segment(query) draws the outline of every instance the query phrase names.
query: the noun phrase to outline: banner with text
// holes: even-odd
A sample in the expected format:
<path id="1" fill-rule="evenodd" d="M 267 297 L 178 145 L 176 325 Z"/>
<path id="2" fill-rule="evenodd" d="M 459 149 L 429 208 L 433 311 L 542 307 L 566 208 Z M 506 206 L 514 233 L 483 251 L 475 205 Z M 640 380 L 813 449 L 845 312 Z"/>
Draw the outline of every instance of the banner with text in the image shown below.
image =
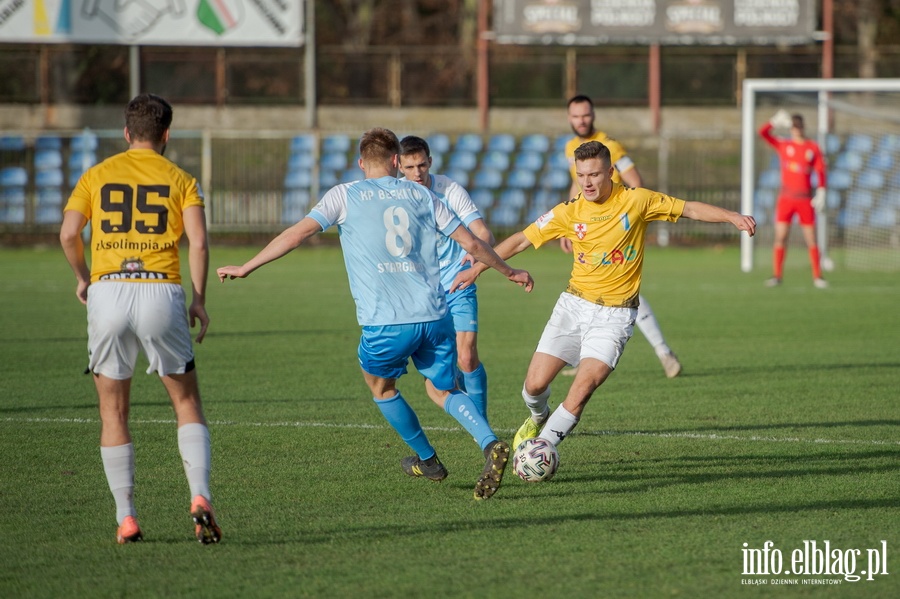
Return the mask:
<path id="1" fill-rule="evenodd" d="M 303 44 L 303 0 L 0 0 L 0 42 L 39 43 L 74 43 L 140 45 L 265 46 L 299 46 Z"/>
<path id="2" fill-rule="evenodd" d="M 493 27 L 498 43 L 519 44 L 594 45 L 599 44 L 726 45 L 801 44 L 813 41 L 816 22 L 816 0 L 494 0 Z"/>

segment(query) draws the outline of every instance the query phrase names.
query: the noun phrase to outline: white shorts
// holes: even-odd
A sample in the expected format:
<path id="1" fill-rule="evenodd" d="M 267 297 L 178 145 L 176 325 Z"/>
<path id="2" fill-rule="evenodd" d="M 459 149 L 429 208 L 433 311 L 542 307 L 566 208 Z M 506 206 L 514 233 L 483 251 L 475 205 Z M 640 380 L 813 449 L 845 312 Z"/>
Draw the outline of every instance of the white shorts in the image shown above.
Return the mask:
<path id="1" fill-rule="evenodd" d="M 633 333 L 637 309 L 602 306 L 577 297 L 564 291 L 560 296 L 539 341 L 536 351 L 554 356 L 574 366 L 578 365 L 582 359 L 591 358 L 599 360 L 614 369 L 620 359 L 626 343 Z"/>
<path id="2" fill-rule="evenodd" d="M 185 373 L 194 357 L 183 288 L 179 284 L 165 283 L 104 282 L 89 285 L 87 299 L 89 368 L 94 373 L 118 380 L 130 379 L 134 373 L 138 352 L 142 349 L 149 362 L 147 373 L 157 372 L 160 376 Z"/>

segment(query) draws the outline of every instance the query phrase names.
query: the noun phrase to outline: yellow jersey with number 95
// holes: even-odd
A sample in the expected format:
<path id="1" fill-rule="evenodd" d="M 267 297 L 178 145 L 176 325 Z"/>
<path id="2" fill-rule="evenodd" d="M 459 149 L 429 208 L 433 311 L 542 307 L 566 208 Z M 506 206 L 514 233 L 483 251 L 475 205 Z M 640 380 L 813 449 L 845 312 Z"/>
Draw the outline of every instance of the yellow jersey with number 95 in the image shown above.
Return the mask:
<path id="1" fill-rule="evenodd" d="M 106 280 L 181 283 L 178 243 L 184 231 L 183 211 L 190 206 L 204 207 L 204 197 L 196 179 L 152 149 L 130 149 L 108 159 L 86 171 L 80 178 L 64 209 L 78 211 L 87 218 L 91 227 L 91 283 Z"/>

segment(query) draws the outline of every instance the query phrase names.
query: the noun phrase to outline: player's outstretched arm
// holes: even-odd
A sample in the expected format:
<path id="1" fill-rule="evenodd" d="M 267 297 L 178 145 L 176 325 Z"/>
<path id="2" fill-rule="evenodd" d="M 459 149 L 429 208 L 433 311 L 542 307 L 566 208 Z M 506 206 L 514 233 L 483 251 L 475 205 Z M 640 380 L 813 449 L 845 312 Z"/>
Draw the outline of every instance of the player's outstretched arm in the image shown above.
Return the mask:
<path id="1" fill-rule="evenodd" d="M 300 246 L 305 240 L 322 230 L 318 222 L 309 217 L 304 217 L 301 221 L 284 231 L 248 262 L 241 266 L 226 266 L 218 268 L 216 272 L 219 279 L 223 283 L 226 279 L 245 278 L 261 266 L 278 259 Z"/>
<path id="2" fill-rule="evenodd" d="M 460 226 L 449 236 L 456 241 L 468 252 L 480 262 L 458 275 L 451 290 L 463 289 L 475 281 L 478 275 L 489 267 L 499 271 L 510 280 L 525 288 L 528 293 L 533 287 L 534 282 L 531 276 L 527 271 L 510 267 L 501 256 L 511 257 L 525 248 L 515 250 L 516 245 L 509 241 L 520 234 L 524 238 L 523 234 L 519 233 L 506 240 L 497 246 L 496 251 L 482 240 L 476 237 L 464 227 Z M 530 243 L 525 238 L 527 248 Z"/>
<path id="3" fill-rule="evenodd" d="M 755 235 L 756 225 L 756 220 L 751 216 L 745 215 L 713 205 L 694 201 L 687 201 L 685 205 L 682 215 L 687 218 L 705 222 L 727 222 L 733 224 L 738 230 L 745 231 L 751 236 Z"/>
<path id="4" fill-rule="evenodd" d="M 531 245 L 522 232 L 517 232 L 496 246 L 492 251 L 501 261 L 513 257 Z M 472 268 L 464 270 L 458 274 L 451 287 L 451 291 L 461 290 L 473 284 L 479 275 L 492 266 L 479 258 L 480 257 L 460 242 L 479 262 L 475 263 Z M 518 280 L 508 276 L 508 278 L 521 285 L 526 287 L 526 291 L 530 291 L 533 285 L 529 274 L 525 271 L 516 271 L 528 275 L 527 279 Z M 518 269 L 510 269 L 515 271 Z M 530 285 L 527 281 L 531 281 Z"/>
<path id="5" fill-rule="evenodd" d="M 192 288 L 192 300 L 188 310 L 190 325 L 193 329 L 199 321 L 200 329 L 196 337 L 197 343 L 202 343 L 208 328 L 210 320 L 205 307 L 205 297 L 208 277 L 209 263 L 209 247 L 205 211 L 201 206 L 190 206 L 183 213 L 184 230 L 189 242 L 188 258 Z"/>

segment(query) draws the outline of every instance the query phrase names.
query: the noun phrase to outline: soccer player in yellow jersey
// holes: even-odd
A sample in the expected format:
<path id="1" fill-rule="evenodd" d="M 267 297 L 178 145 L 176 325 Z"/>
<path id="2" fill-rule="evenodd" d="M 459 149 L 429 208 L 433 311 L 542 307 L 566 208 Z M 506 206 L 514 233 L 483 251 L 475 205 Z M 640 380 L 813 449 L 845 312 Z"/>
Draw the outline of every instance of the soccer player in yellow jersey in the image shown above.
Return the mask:
<path id="1" fill-rule="evenodd" d="M 579 191 L 576 176 L 574 152 L 577 147 L 589 141 L 597 141 L 603 144 L 609 149 L 613 169 L 613 182 L 622 183 L 628 187 L 638 188 L 643 187 L 643 180 L 634 163 L 623 146 L 604 132 L 595 129 L 595 116 L 593 103 L 588 96 L 578 95 L 569 100 L 567 110 L 568 121 L 575 136 L 568 141 L 565 147 L 565 155 L 569 161 L 572 180 L 569 198 L 578 198 Z M 636 325 L 653 348 L 668 378 L 673 378 L 679 375 L 682 369 L 681 364 L 665 340 L 662 330 L 649 303 L 641 296 Z M 563 237 L 560 242 L 562 248 L 568 252 L 572 251 L 571 241 Z M 563 371 L 564 375 L 573 375 L 575 371 L 571 368 Z"/>
<path id="2" fill-rule="evenodd" d="M 117 541 L 121 544 L 143 540 L 133 500 L 134 476 L 134 452 L 128 422 L 131 382 L 139 351 L 143 351 L 149 362 L 147 373 L 157 372 L 170 396 L 177 422 L 178 446 L 191 492 L 191 512 L 197 538 L 203 544 L 218 542 L 222 533 L 214 518 L 209 487 L 210 441 L 201 402 L 189 327 L 199 322 L 198 344 L 203 339 L 210 321 L 204 305 L 208 270 L 208 246 L 203 195 L 196 180 L 163 156 L 172 120 L 172 108 L 164 99 L 148 93 L 135 97 L 126 107 L 124 136 L 130 147 L 83 173 L 65 207 L 60 239 L 66 257 L 76 277 L 76 297 L 87 306 L 89 363 L 99 399 L 101 460 L 117 509 Z M 187 237 L 192 299 L 187 311 L 180 273 L 179 241 L 184 233 Z M 87 264 L 81 232 L 87 223 L 91 223 L 90 269 Z"/>
<path id="3" fill-rule="evenodd" d="M 634 189 L 613 182 L 614 169 L 608 148 L 593 140 L 575 149 L 576 175 L 582 197 L 558 205 L 526 228 L 503 241 L 494 250 L 506 260 L 531 246 L 539 247 L 550 240 L 569 238 L 574 246 L 572 275 L 566 290 L 562 293 L 544 330 L 528 369 L 522 395 L 531 413 L 514 437 L 514 448 L 525 439 L 540 436 L 558 445 L 574 428 L 593 393 L 611 374 L 633 332 L 639 301 L 645 234 L 648 222 L 657 220 L 676 221 L 681 217 L 708 222 L 728 222 L 751 235 L 755 233 L 756 224 L 754 218 L 708 204 L 681 200 L 643 188 Z M 566 398 L 551 415 L 548 404 L 551 382 L 567 364 L 579 366 Z M 467 288 L 485 269 L 484 265 L 477 265 L 457 276 L 453 289 Z"/>

